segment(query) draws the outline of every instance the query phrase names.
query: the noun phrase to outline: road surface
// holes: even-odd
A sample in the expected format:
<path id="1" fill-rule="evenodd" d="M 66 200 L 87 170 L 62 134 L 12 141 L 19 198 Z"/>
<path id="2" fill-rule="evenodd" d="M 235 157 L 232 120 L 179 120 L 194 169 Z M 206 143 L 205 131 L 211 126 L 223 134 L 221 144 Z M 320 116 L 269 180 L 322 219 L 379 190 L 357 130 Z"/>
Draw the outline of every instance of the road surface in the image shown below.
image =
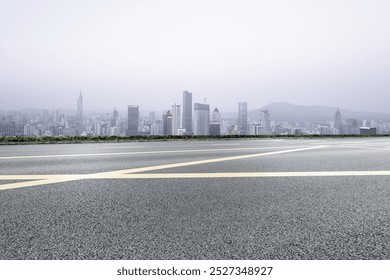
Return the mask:
<path id="1" fill-rule="evenodd" d="M 34 145 L 0 146 L 0 259 L 390 259 L 390 138 L 350 138 L 346 139 L 288 139 L 144 142 L 128 143 Z"/>

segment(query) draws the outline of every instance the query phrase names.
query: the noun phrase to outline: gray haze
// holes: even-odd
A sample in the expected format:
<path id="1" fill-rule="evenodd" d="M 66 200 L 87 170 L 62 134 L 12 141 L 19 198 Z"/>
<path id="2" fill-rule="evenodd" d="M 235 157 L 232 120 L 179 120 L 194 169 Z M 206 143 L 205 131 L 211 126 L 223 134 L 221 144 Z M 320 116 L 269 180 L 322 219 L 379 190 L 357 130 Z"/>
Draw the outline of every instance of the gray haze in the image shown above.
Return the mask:
<path id="1" fill-rule="evenodd" d="M 194 93 L 194 103 L 207 98 L 207 102 L 226 111 L 237 110 L 237 101 L 248 101 L 248 109 L 260 108 L 271 102 L 280 101 L 303 105 L 324 105 L 351 109 L 389 112 L 390 96 L 390 0 L 322 0 L 292 1 L 288 0 L 256 1 L 243 0 L 171 1 L 114 1 L 38 1 L 0 0 L 0 109 L 41 108 L 75 108 L 79 90 L 83 89 L 85 110 L 111 110 L 114 106 L 123 110 L 127 104 L 137 104 L 144 110 L 169 108 L 173 102 L 181 103 L 182 91 L 186 89 Z"/>

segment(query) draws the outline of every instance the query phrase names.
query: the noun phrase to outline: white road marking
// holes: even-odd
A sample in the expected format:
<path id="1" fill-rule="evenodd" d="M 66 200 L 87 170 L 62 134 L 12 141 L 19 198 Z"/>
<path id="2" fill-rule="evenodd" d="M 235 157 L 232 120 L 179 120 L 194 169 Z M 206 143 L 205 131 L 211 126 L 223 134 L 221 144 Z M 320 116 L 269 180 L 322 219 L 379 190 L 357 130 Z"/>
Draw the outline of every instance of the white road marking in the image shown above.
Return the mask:
<path id="1" fill-rule="evenodd" d="M 318 146 L 316 147 L 312 147 L 296 149 L 271 152 L 261 153 L 246 155 L 227 157 L 213 159 L 194 161 L 178 163 L 168 164 L 156 166 L 153 166 L 137 168 L 128 169 L 101 173 L 104 174 L 111 174 L 136 173 L 150 171 L 165 169 L 172 168 L 197 165 L 212 163 L 235 160 L 266 156 L 273 155 L 288 153 L 303 151 L 313 150 L 328 147 L 326 146 Z"/>
<path id="2" fill-rule="evenodd" d="M 126 145 L 122 145 L 120 146 L 102 146 L 101 149 L 120 149 L 135 148 L 143 148 L 146 146 L 138 146 Z"/>
<path id="3" fill-rule="evenodd" d="M 242 144 L 237 143 L 234 143 L 230 144 L 212 144 L 209 146 L 239 146 Z"/>
<path id="4" fill-rule="evenodd" d="M 339 145 L 339 147 L 350 148 L 362 149 L 373 150 L 389 150 L 389 147 L 368 147 L 364 146 L 350 145 Z"/>
<path id="5" fill-rule="evenodd" d="M 153 154 L 176 153 L 194 153 L 198 152 L 217 151 L 237 151 L 254 150 L 275 149 L 284 148 L 299 147 L 303 146 L 282 146 L 284 147 L 277 146 L 274 147 L 264 147 L 242 148 L 234 148 L 212 149 L 204 149 L 182 150 L 153 151 L 137 152 L 127 152 L 105 153 L 93 153 L 71 154 L 64 154 L 42 155 L 37 155 L 15 156 L 8 156 L 0 157 L 0 160 L 25 159 L 46 158 L 76 157 L 99 156 L 115 156 L 128 155 L 149 154 Z"/>
<path id="6" fill-rule="evenodd" d="M 222 173 L 170 173 L 156 174 L 158 173 L 150 174 L 114 174 L 109 177 L 111 179 L 182 179 L 211 178 L 230 178 L 271 177 L 322 177 L 345 176 L 390 176 L 390 171 L 322 171 L 316 171 L 314 172 L 244 172 Z"/>

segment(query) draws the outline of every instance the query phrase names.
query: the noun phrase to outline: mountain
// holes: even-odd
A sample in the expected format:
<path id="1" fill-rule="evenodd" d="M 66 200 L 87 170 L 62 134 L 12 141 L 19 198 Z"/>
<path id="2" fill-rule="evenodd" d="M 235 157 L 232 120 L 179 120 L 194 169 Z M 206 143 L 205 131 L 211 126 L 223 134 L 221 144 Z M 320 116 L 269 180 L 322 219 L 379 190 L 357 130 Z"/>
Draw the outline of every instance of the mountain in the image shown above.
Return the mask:
<path id="1" fill-rule="evenodd" d="M 270 119 L 274 121 L 291 121 L 302 122 L 304 121 L 321 122 L 329 120 L 334 120 L 334 118 L 337 108 L 333 107 L 321 106 L 309 106 L 295 105 L 290 103 L 282 102 L 277 103 L 272 103 L 262 108 L 255 110 L 248 111 L 248 118 L 254 120 L 258 120 L 259 116 L 260 110 L 269 110 L 270 115 Z M 341 115 L 343 120 L 348 119 L 368 120 L 385 121 L 390 121 L 390 114 L 374 112 L 354 111 L 349 110 L 340 108 Z"/>

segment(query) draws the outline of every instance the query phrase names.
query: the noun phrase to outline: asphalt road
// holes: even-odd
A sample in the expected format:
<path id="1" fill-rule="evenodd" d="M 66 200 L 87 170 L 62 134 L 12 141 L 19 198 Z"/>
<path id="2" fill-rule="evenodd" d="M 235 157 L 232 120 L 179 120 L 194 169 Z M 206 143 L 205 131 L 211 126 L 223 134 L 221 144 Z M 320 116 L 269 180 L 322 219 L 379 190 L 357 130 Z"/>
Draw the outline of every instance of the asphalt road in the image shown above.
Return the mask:
<path id="1" fill-rule="evenodd" d="M 0 259 L 390 259 L 390 138 L 353 138 L 349 139 L 323 139 L 188 141 L 124 143 L 0 146 Z"/>

